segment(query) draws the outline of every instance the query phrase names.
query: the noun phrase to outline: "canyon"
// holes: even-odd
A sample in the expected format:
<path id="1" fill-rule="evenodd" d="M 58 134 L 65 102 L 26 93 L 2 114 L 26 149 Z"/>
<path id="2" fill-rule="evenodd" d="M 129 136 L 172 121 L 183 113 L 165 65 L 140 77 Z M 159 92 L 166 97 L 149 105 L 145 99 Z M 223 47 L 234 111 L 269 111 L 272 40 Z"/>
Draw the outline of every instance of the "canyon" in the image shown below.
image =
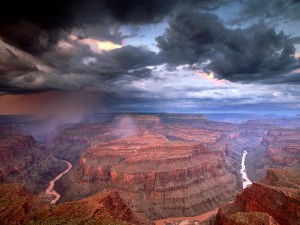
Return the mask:
<path id="1" fill-rule="evenodd" d="M 242 159 L 241 166 L 242 167 L 240 171 L 242 175 L 243 183 L 243 189 L 244 189 L 252 184 L 252 183 L 248 177 L 246 171 L 245 162 L 247 154 L 247 150 L 246 149 L 243 153 Z"/>
<path id="2" fill-rule="evenodd" d="M 271 169 L 267 171 L 266 177 L 259 182 L 255 183 L 250 187 L 245 189 L 242 193 L 237 196 L 234 202 L 220 206 L 216 219 L 216 225 L 255 224 L 278 224 L 295 225 L 300 224 L 300 199 L 299 195 L 300 185 L 300 173 L 289 169 Z"/>
<path id="3" fill-rule="evenodd" d="M 68 168 L 52 180 L 50 181 L 49 185 L 50 186 L 46 189 L 45 194 L 48 195 L 56 197 L 49 203 L 55 204 L 59 199 L 61 197 L 59 193 L 57 193 L 54 189 L 55 182 L 61 178 L 64 174 L 70 172 L 68 171 L 72 168 L 72 164 L 69 162 L 65 160 L 64 161 L 68 166 Z"/>
<path id="4" fill-rule="evenodd" d="M 123 224 L 154 225 L 154 223 L 144 217 L 144 216 L 133 211 L 125 200 L 121 198 L 120 194 L 115 190 L 96 194 L 78 201 L 73 201 L 56 205 L 47 203 L 39 196 L 28 191 L 18 184 L 2 184 L 0 187 L 0 223 L 5 225 L 12 224 L 59 224 L 94 224 L 119 225 Z M 299 195 L 300 185 L 300 173 L 294 170 L 288 169 L 273 169 L 267 171 L 266 175 L 260 182 L 256 182 L 236 196 L 235 200 L 225 204 L 221 204 L 220 208 L 192 218 L 172 218 L 154 222 L 157 225 L 246 225 L 252 224 L 271 225 L 296 225 L 300 223 L 300 199 Z"/>
<path id="5" fill-rule="evenodd" d="M 254 168 L 249 165 L 252 159 L 256 164 L 260 159 L 255 155 L 258 150 L 267 160 L 271 160 L 263 140 L 272 128 L 250 123 L 236 124 L 225 122 L 214 122 L 201 115 L 159 114 L 154 115 L 126 114 L 124 115 L 117 115 L 107 122 L 97 126 L 102 131 L 90 138 L 89 145 L 81 154 L 73 170 L 57 183 L 57 188 L 63 193 L 60 202 L 80 199 L 103 190 L 118 189 L 122 197 L 128 201 L 133 209 L 144 214 L 150 219 L 154 219 L 183 216 L 194 216 L 216 208 L 220 202 L 232 200 L 243 187 L 243 178 L 240 172 L 243 153 L 247 151 L 247 158 L 244 164 L 247 168 L 249 180 L 258 181 L 273 164 L 265 164 L 263 170 L 259 166 Z M 296 167 L 300 163 L 295 163 L 292 167 Z M 77 126 L 76 132 L 81 133 Z M 88 125 L 82 130 L 88 130 Z M 280 168 L 285 165 L 276 165 Z"/>
<path id="6" fill-rule="evenodd" d="M 258 181 L 264 177 L 269 168 L 275 167 L 292 169 L 300 172 L 300 141 L 299 118 L 264 118 L 241 121 L 240 116 L 234 124 L 234 117 L 210 121 L 207 116 L 194 114 L 139 114 L 123 114 L 97 115 L 97 119 L 74 124 L 61 125 L 53 138 L 45 142 L 39 141 L 22 129 L 27 123 L 20 121 L 10 124 L 0 124 L 0 182 L 0 186 L 17 182 L 39 197 L 47 207 L 58 207 L 57 213 L 63 213 L 63 208 L 59 208 L 60 205 L 83 201 L 91 196 L 117 192 L 118 197 L 127 204 L 131 211 L 151 220 L 164 219 L 172 224 L 173 219 L 183 222 L 185 217 L 192 219 L 190 224 L 216 224 L 216 209 L 225 202 L 231 202 L 243 189 L 256 188 Z M 197 220 L 205 212 L 212 212 L 212 218 L 205 222 Z M 42 214 L 47 218 L 49 214 L 46 209 Z M 266 219 L 270 217 L 265 214 L 259 214 Z M 254 218 L 252 211 L 247 217 Z"/>
<path id="7" fill-rule="evenodd" d="M 32 224 L 47 225 L 54 224 L 58 225 L 73 224 L 71 225 L 87 224 L 126 225 L 131 225 L 135 224 L 144 225 L 153 225 L 153 223 L 141 215 L 134 212 L 123 199 L 121 199 L 117 191 L 112 191 L 94 195 L 83 200 L 56 205 L 52 205 L 45 203 L 41 197 L 31 193 L 18 184 L 5 184 L 0 186 L 0 220 L 2 225 L 19 224 Z"/>
<path id="8" fill-rule="evenodd" d="M 40 193 L 44 191 L 52 177 L 56 174 L 64 170 L 66 166 L 63 162 L 45 151 L 44 147 L 39 144 L 32 136 L 21 133 L 19 130 L 12 126 L 0 125 L 0 179 L 1 183 L 7 183 L 16 182 L 22 184 L 29 190 L 35 193 Z"/>
<path id="9" fill-rule="evenodd" d="M 225 160 L 226 143 L 235 130 L 235 126 L 223 126 L 227 124 L 212 122 L 197 116 L 187 117 L 180 115 L 165 116 L 147 115 L 122 115 L 114 117 L 111 123 L 101 131 L 108 130 L 90 140 L 90 145 L 85 152 L 81 154 L 79 162 L 60 182 L 63 192 L 60 202 L 80 199 L 103 190 L 117 189 L 122 197 L 128 202 L 135 211 L 143 213 L 150 219 L 156 219 L 175 216 L 189 216 L 198 214 L 217 207 L 220 201 L 230 201 L 239 191 L 241 182 L 235 175 L 236 173 Z M 214 127 L 214 129 L 203 129 L 203 127 Z"/>
<path id="10" fill-rule="evenodd" d="M 91 0 L 17 1 L 2 1 L 0 20 L 0 225 L 300 225 L 300 0 Z"/>

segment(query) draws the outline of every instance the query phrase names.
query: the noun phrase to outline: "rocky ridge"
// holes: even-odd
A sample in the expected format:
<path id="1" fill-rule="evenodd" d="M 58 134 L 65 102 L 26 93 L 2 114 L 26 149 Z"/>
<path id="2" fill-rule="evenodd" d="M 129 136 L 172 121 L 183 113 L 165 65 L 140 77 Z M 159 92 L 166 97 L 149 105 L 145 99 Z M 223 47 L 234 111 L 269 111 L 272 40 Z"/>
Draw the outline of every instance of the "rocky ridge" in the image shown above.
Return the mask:
<path id="1" fill-rule="evenodd" d="M 29 192 L 18 184 L 0 185 L 0 221 L 2 225 L 19 224 L 30 224 L 49 225 L 53 224 L 58 225 L 96 224 L 115 225 L 127 225 L 131 224 L 142 225 L 152 225 L 153 223 L 142 216 L 132 211 L 126 202 L 122 199 L 120 197 L 117 191 L 113 191 L 105 193 L 97 194 L 88 198 L 73 202 L 64 203 L 59 205 L 51 206 L 45 203 L 37 196 Z"/>
<path id="2" fill-rule="evenodd" d="M 48 154 L 44 151 L 43 147 L 39 146 L 33 137 L 29 135 L 25 135 L 17 132 L 7 132 L 6 128 L 4 133 L 0 128 L 0 183 L 18 182 L 22 183 L 25 187 L 34 192 L 37 193 L 44 191 L 52 177 L 65 169 L 65 164 L 61 161 Z"/>
<path id="3" fill-rule="evenodd" d="M 261 182 L 255 183 L 250 187 L 246 188 L 242 193 L 237 196 L 234 202 L 220 206 L 217 216 L 217 225 L 233 225 L 237 224 L 241 225 L 252 224 L 270 224 L 293 225 L 300 224 L 300 173 L 287 169 L 274 169 L 276 168 L 268 170 L 267 175 Z"/>
<path id="4" fill-rule="evenodd" d="M 266 134 L 263 139 L 263 144 L 267 146 L 267 154 L 270 158 L 273 164 L 281 165 L 286 166 L 293 166 L 300 163 L 300 129 L 282 129 L 276 128 L 278 129 L 270 129 Z"/>

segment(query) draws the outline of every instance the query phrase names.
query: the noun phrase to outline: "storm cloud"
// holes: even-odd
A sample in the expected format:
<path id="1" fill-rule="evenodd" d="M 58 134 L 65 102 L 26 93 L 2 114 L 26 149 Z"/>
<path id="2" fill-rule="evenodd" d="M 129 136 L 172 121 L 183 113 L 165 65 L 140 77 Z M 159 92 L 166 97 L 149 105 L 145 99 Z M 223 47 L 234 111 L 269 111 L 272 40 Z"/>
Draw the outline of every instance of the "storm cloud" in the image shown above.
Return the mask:
<path id="1" fill-rule="evenodd" d="M 74 46 L 64 51 L 59 51 L 59 50 L 47 52 L 42 57 L 45 62 L 50 66 L 59 70 L 63 73 L 68 73 L 70 72 L 84 74 L 91 74 L 104 76 L 108 77 L 125 73 L 129 70 L 135 69 L 147 66 L 155 63 L 156 59 L 156 54 L 146 49 L 130 46 L 126 46 L 99 54 L 92 52 L 88 46 L 82 45 Z"/>
<path id="2" fill-rule="evenodd" d="M 15 76 L 19 74 L 24 72 L 37 71 L 38 69 L 33 63 L 28 60 L 24 56 L 20 55 L 15 51 L 3 43 L 0 46 L 0 56 L 1 54 L 0 61 L 0 75 L 11 75 Z"/>
<path id="3" fill-rule="evenodd" d="M 231 22 L 239 23 L 250 19 L 257 18 L 262 18 L 276 21 L 281 20 L 288 21 L 286 20 L 298 21 L 300 18 L 300 0 L 275 0 L 271 1 L 265 0 L 246 0 L 241 2 L 241 10 L 238 17 Z"/>
<path id="4" fill-rule="evenodd" d="M 43 1 L 43 3 L 37 3 L 34 1 L 6 1 L 5 8 L 0 16 L 0 33 L 4 41 L 23 50 L 34 54 L 38 54 L 47 50 L 63 38 L 75 28 L 82 30 L 77 35 L 83 38 L 91 34 L 88 32 L 90 26 L 96 26 L 98 31 L 90 33 L 104 40 L 112 40 L 119 43 L 122 39 L 122 35 L 117 32 L 111 32 L 112 27 L 117 29 L 122 24 L 141 24 L 159 22 L 179 1 L 165 0 L 167 1 L 153 0 L 146 1 L 130 0 L 125 0 L 121 1 L 113 0 L 102 0 L 104 1 L 91 0 L 85 1 L 73 0 L 61 1 L 56 0 L 52 1 Z"/>
<path id="5" fill-rule="evenodd" d="M 190 108 L 204 106 L 212 107 L 231 105 L 259 104 L 264 104 L 271 99 L 279 105 L 287 98 L 294 106 L 299 100 L 296 86 L 300 83 L 299 40 L 300 32 L 292 21 L 299 21 L 299 1 L 293 0 L 284 1 L 280 0 L 271 1 L 209 0 L 151 0 L 147 1 L 129 0 L 45 1 L 41 3 L 31 1 L 8 1 L 0 17 L 0 94 L 28 95 L 58 91 L 59 95 L 64 92 L 68 93 L 81 92 L 104 97 L 116 109 L 125 110 L 129 106 L 145 108 L 157 105 L 163 109 L 165 105 L 172 108 L 172 101 L 177 108 L 182 106 Z M 250 96 L 256 86 L 260 93 Z M 284 86 L 281 90 L 279 84 Z"/>
<path id="6" fill-rule="evenodd" d="M 274 28 L 268 27 L 266 23 L 262 22 L 258 23 L 246 28 L 232 29 L 225 27 L 219 18 L 215 15 L 208 13 L 204 13 L 184 11 L 177 14 L 169 21 L 169 26 L 163 36 L 157 37 L 157 41 L 161 56 L 166 59 L 169 63 L 176 64 L 192 64 L 197 63 L 200 67 L 204 62 L 203 69 L 211 70 L 217 73 L 219 77 L 231 80 L 247 81 L 264 79 L 274 75 L 279 72 L 288 72 L 300 66 L 294 56 L 295 50 L 292 40 L 282 32 L 276 32 Z"/>

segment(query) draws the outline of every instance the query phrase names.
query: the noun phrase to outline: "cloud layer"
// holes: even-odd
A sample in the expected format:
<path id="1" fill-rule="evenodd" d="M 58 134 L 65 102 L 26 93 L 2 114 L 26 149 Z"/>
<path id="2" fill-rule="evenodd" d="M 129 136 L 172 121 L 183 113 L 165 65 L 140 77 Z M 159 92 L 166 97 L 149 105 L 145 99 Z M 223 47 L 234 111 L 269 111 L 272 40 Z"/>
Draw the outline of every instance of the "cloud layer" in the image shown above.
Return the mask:
<path id="1" fill-rule="evenodd" d="M 291 71 L 300 65 L 294 57 L 295 51 L 292 40 L 282 32 L 276 33 L 275 28 L 270 28 L 263 22 L 258 23 L 243 29 L 230 29 L 225 27 L 216 15 L 208 13 L 198 13 L 190 10 L 177 13 L 169 22 L 169 26 L 164 35 L 157 38 L 158 46 L 161 50 L 160 54 L 169 62 L 175 64 L 192 64 L 196 63 L 200 66 L 207 61 L 210 62 L 203 66 L 203 69 L 212 70 L 216 72 L 221 78 L 225 78 L 229 80 L 250 81 L 269 78 L 279 73 L 285 73 Z"/>
<path id="2" fill-rule="evenodd" d="M 295 0 L 284 1 L 280 0 L 273 1 L 203 0 L 170 0 L 162 1 L 158 0 L 142 1 L 135 0 L 73 1 L 47 1 L 40 6 L 30 1 L 20 2 L 10 1 L 0 16 L 0 94 L 24 94 L 55 91 L 96 93 L 108 99 L 108 104 L 120 110 L 130 106 L 152 107 L 161 105 L 174 100 L 174 105 L 199 106 L 220 107 L 250 104 L 263 104 L 274 101 L 273 104 L 283 104 L 283 98 L 288 99 L 291 108 L 297 105 L 299 93 L 294 87 L 300 83 L 300 67 L 298 46 L 300 37 L 295 21 L 299 21 L 300 2 Z M 157 29 L 156 40 L 148 40 L 144 37 L 145 43 L 139 45 L 130 42 L 131 38 L 138 38 L 136 30 L 144 28 L 150 24 L 154 27 L 165 24 L 166 30 L 162 31 Z M 284 32 L 279 28 L 285 25 L 291 29 L 295 27 L 293 33 Z M 258 92 L 251 96 L 253 88 L 257 88 Z M 131 32 L 125 32 L 124 27 L 130 28 Z M 155 44 L 157 51 L 150 47 Z M 34 6 L 39 7 L 38 12 Z"/>

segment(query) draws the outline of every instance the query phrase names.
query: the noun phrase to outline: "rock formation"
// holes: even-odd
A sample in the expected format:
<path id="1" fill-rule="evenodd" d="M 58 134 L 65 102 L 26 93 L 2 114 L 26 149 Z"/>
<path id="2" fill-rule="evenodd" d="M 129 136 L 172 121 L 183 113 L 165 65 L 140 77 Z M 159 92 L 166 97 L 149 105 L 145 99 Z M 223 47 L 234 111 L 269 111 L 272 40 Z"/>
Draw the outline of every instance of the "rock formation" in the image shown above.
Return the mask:
<path id="1" fill-rule="evenodd" d="M 46 154 L 42 147 L 38 145 L 32 136 L 11 132 L 2 132 L 0 135 L 0 183 L 9 182 L 19 182 L 26 186 L 28 189 L 37 193 L 43 191 L 47 186 L 50 179 L 65 168 L 65 164 L 59 160 L 54 158 L 50 155 Z"/>
<path id="2" fill-rule="evenodd" d="M 237 196 L 235 202 L 220 206 L 217 216 L 217 225 L 252 224 L 270 224 L 293 225 L 300 224 L 300 198 L 299 194 L 300 190 L 300 173 L 287 169 L 269 169 L 266 176 L 260 183 L 255 183 L 250 187 L 246 188 L 242 193 Z"/>
<path id="3" fill-rule="evenodd" d="M 250 180 L 257 181 L 269 167 L 290 167 L 300 170 L 299 156 L 300 152 L 300 134 L 299 129 L 290 126 L 299 124 L 289 119 L 288 128 L 274 128 L 269 120 L 254 121 L 238 124 L 211 121 L 200 115 L 150 114 L 116 114 L 109 116 L 100 114 L 98 119 L 92 123 L 83 123 L 61 126 L 58 135 L 43 146 L 35 141 L 32 136 L 21 134 L 22 125 L 11 125 L 7 123 L 0 125 L 0 183 L 19 182 L 32 192 L 39 193 L 46 190 L 49 181 L 65 169 L 66 164 L 53 156 L 70 161 L 73 165 L 72 169 L 55 183 L 54 189 L 62 196 L 58 203 L 79 200 L 100 192 L 118 190 L 119 195 L 135 210 L 152 219 L 174 217 L 195 216 L 215 208 L 222 202 L 230 202 L 242 188 L 242 182 L 240 171 L 243 151 L 247 151 L 246 170 Z M 272 215 L 267 212 L 248 212 L 244 210 L 235 213 L 229 223 L 264 223 L 268 220 L 271 224 L 282 223 Z M 265 186 L 260 183 L 256 183 L 251 187 L 264 190 Z M 284 119 L 278 119 L 278 124 L 284 124 Z M 41 218 L 48 213 L 46 209 Z M 195 219 L 192 223 L 197 224 Z"/>
<path id="4" fill-rule="evenodd" d="M 29 192 L 17 184 L 0 186 L 0 221 L 2 225 L 15 224 L 33 224 L 46 225 L 53 224 L 60 225 L 70 224 L 74 225 L 85 224 L 126 225 L 132 224 L 141 225 L 152 225 L 153 223 L 142 216 L 132 211 L 124 200 L 121 199 L 117 191 L 113 191 L 105 193 L 98 194 L 82 200 L 53 206 L 46 204 L 37 196 Z"/>
<path id="5" fill-rule="evenodd" d="M 33 194 L 29 192 L 21 186 L 17 184 L 6 184 L 5 186 L 3 183 L 0 187 L 0 223 L 4 225 L 15 224 L 22 224 L 27 217 L 30 212 L 40 210 L 46 208 L 46 204 L 38 196 Z"/>
<path id="6" fill-rule="evenodd" d="M 268 169 L 274 167 L 281 168 L 285 167 L 289 167 L 300 171 L 300 132 L 299 128 L 270 128 L 269 126 L 265 127 L 263 124 L 251 122 L 252 123 L 247 123 L 240 126 L 241 134 L 237 141 L 241 142 L 243 138 L 250 141 L 248 144 L 239 144 L 248 151 L 248 155 L 246 161 L 246 166 L 248 169 L 248 174 L 249 178 L 253 181 L 259 181 L 265 174 Z M 240 151 L 236 151 L 235 158 L 238 157 Z M 232 151 L 228 153 L 232 155 Z"/>
<path id="7" fill-rule="evenodd" d="M 217 207 L 220 201 L 228 201 L 233 198 L 240 188 L 237 179 L 225 158 L 226 141 L 227 135 L 216 126 L 214 127 L 220 131 L 198 128 L 202 123 L 203 117 L 193 126 L 183 125 L 181 116 L 176 124 L 176 118 L 172 117 L 172 123 L 153 115 L 130 115 L 128 116 L 118 116 L 113 119 L 112 123 L 105 128 L 103 133 L 93 138 L 88 149 L 82 153 L 79 162 L 69 174 L 62 178 L 62 182 L 58 182 L 57 188 L 62 192 L 62 201 L 66 201 L 83 198 L 99 191 L 117 189 L 123 198 L 129 201 L 134 210 L 145 213 L 148 218 L 154 219 L 175 216 L 189 216 L 198 214 Z"/>
<path id="8" fill-rule="evenodd" d="M 88 147 L 88 143 L 90 139 L 96 135 L 101 134 L 102 130 L 105 130 L 105 126 L 97 124 L 96 125 L 92 124 L 78 124 L 71 126 L 61 130 L 58 134 L 54 139 L 47 142 L 45 147 L 47 151 L 57 157 L 62 158 L 71 162 L 78 161 L 81 153 Z"/>
<path id="9" fill-rule="evenodd" d="M 281 165 L 286 166 L 298 166 L 295 164 L 299 164 L 300 160 L 300 129 L 282 129 L 276 128 L 278 129 L 270 129 L 264 137 L 263 142 L 267 147 L 267 155 L 271 160 L 273 164 Z"/>

